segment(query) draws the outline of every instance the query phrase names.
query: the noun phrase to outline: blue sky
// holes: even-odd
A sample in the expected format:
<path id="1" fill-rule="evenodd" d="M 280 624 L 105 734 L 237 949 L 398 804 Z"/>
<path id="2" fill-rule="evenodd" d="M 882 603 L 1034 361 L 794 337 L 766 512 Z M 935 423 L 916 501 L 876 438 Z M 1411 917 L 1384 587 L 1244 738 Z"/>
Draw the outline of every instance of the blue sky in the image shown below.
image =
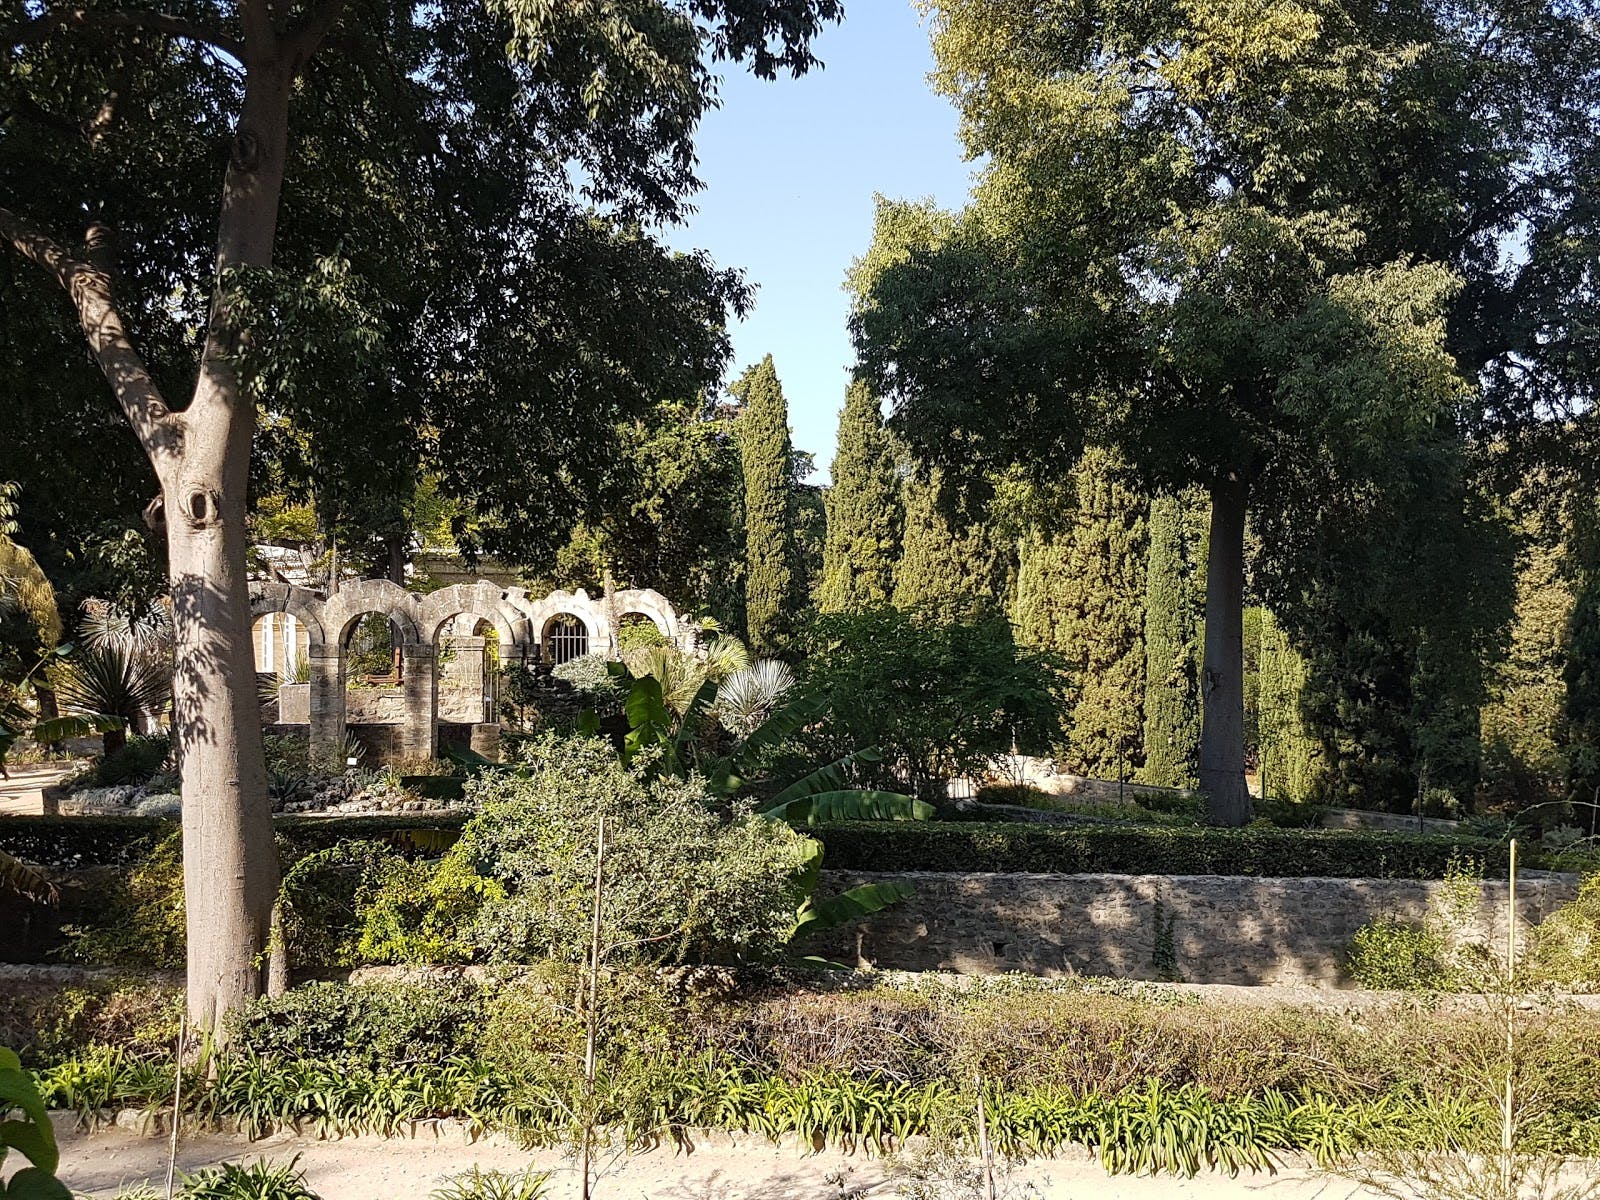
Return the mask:
<path id="1" fill-rule="evenodd" d="M 826 31 L 815 46 L 826 67 L 796 80 L 784 78 L 768 83 L 729 70 L 721 108 L 706 116 L 698 141 L 701 177 L 707 185 L 688 224 L 669 233 L 672 245 L 708 249 L 719 265 L 742 268 L 757 289 L 753 312 L 733 330 L 735 372 L 771 352 L 788 400 L 795 445 L 814 453 L 823 475 L 832 457 L 837 419 L 853 357 L 845 325 L 848 303 L 843 287 L 844 271 L 870 240 L 874 192 L 901 198 L 931 196 L 945 206 L 958 206 L 967 194 L 971 171 L 961 154 L 954 108 L 927 89 L 926 76 L 932 65 L 926 30 L 907 0 L 852 0 L 843 23 Z"/>

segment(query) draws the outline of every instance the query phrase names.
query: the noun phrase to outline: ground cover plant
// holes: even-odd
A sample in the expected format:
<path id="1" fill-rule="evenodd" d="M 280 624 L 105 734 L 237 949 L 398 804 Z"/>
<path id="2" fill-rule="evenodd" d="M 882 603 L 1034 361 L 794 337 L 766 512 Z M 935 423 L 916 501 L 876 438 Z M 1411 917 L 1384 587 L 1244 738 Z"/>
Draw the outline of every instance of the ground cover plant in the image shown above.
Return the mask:
<path id="1" fill-rule="evenodd" d="M 914 1134 L 968 1129 L 980 1079 L 997 1151 L 1041 1156 L 1071 1145 L 1088 1147 L 1113 1171 L 1261 1170 L 1293 1152 L 1330 1164 L 1365 1146 L 1496 1124 L 1494 1100 L 1471 1089 L 1496 1026 L 1492 1011 L 1463 1001 L 1443 1010 L 1400 1001 L 1366 1014 L 1206 1003 L 1149 986 L 1002 980 L 961 987 L 935 981 L 818 991 L 762 978 L 680 970 L 607 973 L 600 995 L 601 1035 L 594 1112 L 616 1143 L 635 1144 L 711 1126 L 881 1151 Z M 307 1132 L 401 1133 L 412 1120 L 448 1116 L 544 1145 L 569 1140 L 583 1082 L 584 1020 L 576 1000 L 578 968 L 554 965 L 475 981 L 309 984 L 255 1005 L 238 1020 L 228 1052 L 185 1075 L 186 1106 L 196 1118 L 237 1120 L 256 1135 L 293 1121 Z M 70 1045 L 54 1030 L 55 995 L 43 993 L 8 1004 L 18 1044 L 39 1073 L 42 1096 L 54 1107 L 91 1111 L 171 1104 L 172 1056 L 155 1039 L 127 1037 L 125 1018 L 79 1021 Z M 1600 1101 L 1591 1084 L 1600 1065 L 1600 1015 L 1555 1005 L 1534 1010 L 1520 1039 L 1520 1079 L 1540 1093 L 1543 1112 L 1525 1130 L 1530 1142 L 1568 1155 L 1600 1153 Z M 172 1005 L 146 993 L 137 998 L 153 1022 L 175 1024 Z M 95 1012 L 116 1013 L 118 1005 L 102 999 Z"/>

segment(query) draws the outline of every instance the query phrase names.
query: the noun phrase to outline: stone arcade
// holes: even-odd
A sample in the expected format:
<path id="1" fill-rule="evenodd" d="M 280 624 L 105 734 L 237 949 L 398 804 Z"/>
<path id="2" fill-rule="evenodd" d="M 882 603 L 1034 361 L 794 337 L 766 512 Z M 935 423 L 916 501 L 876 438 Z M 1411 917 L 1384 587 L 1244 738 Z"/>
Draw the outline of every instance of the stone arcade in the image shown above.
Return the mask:
<path id="1" fill-rule="evenodd" d="M 698 647 L 698 626 L 652 589 L 625 589 L 592 598 L 582 589 L 539 597 L 484 581 L 417 595 L 386 579 L 343 584 L 329 599 L 284 583 L 255 583 L 251 590 L 251 612 L 257 623 L 257 659 L 261 669 L 289 674 L 302 655 L 309 663 L 309 683 L 280 686 L 278 725 L 307 726 L 314 753 L 338 755 L 350 727 L 385 730 L 391 737 L 373 748 L 378 759 L 421 759 L 439 752 L 441 724 L 458 728 L 474 746 L 487 752 L 498 740 L 498 717 L 483 686 L 441 686 L 441 647 L 446 647 L 455 679 L 485 678 L 486 639 L 474 631 L 492 628 L 501 668 L 561 662 L 586 652 L 617 656 L 619 631 L 631 620 L 649 620 L 670 642 L 691 653 Z M 386 618 L 397 650 L 398 681 L 380 695 L 355 698 L 361 711 L 347 710 L 346 659 L 355 627 L 371 613 Z"/>

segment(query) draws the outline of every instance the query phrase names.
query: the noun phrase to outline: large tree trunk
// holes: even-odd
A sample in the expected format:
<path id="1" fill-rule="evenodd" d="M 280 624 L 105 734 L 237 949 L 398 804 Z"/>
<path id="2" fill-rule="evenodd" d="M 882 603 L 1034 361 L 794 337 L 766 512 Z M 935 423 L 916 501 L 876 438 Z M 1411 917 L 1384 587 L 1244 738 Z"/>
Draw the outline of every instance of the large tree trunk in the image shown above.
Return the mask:
<path id="1" fill-rule="evenodd" d="M 1199 783 L 1205 794 L 1209 819 L 1218 825 L 1243 826 L 1254 815 L 1244 773 L 1243 649 L 1244 548 L 1248 485 L 1242 479 L 1231 477 L 1218 480 L 1210 490 L 1210 532 L 1207 577 Z"/>
<path id="2" fill-rule="evenodd" d="M 182 772 L 188 1011 L 192 1025 L 224 1035 L 223 1017 L 261 994 L 278 877 L 257 698 L 246 566 L 246 498 L 255 414 L 253 400 L 244 394 L 230 360 L 239 348 L 228 318 L 223 272 L 233 266 L 269 267 L 286 154 L 291 73 L 286 64 L 266 57 L 253 60 L 223 190 L 218 245 L 218 289 L 194 400 L 185 412 L 182 459 L 162 474 L 177 663 L 174 685 L 174 723 Z"/>

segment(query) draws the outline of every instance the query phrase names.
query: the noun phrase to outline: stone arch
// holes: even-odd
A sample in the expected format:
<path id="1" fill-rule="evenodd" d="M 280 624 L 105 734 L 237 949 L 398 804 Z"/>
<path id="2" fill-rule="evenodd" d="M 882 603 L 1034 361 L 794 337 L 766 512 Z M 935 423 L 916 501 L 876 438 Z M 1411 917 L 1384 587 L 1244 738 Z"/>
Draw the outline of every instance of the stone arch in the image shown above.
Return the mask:
<path id="1" fill-rule="evenodd" d="M 659 593 L 649 589 L 626 589 L 613 593 L 612 600 L 619 626 L 625 617 L 636 614 L 648 618 L 666 638 L 676 641 L 679 635 L 679 619 L 669 602 Z"/>
<path id="2" fill-rule="evenodd" d="M 324 602 L 325 630 L 342 650 L 356 622 L 368 613 L 377 613 L 387 617 L 396 628 L 402 645 L 413 646 L 428 644 L 422 636 L 419 620 L 420 599 L 390 580 L 376 579 L 346 584 L 332 597 Z"/>
<path id="3" fill-rule="evenodd" d="M 269 614 L 282 613 L 294 616 L 308 632 L 313 655 L 327 643 L 324 622 L 324 604 L 310 591 L 279 582 L 253 584 L 250 599 L 250 614 L 253 621 Z"/>
<path id="4" fill-rule="evenodd" d="M 560 615 L 572 616 L 583 624 L 590 652 L 609 647 L 612 634 L 610 622 L 601 603 L 589 597 L 584 588 L 574 592 L 558 591 L 536 601 L 530 598 L 523 601 L 533 639 L 541 658 L 545 655 L 545 632 L 551 620 Z"/>
<path id="5" fill-rule="evenodd" d="M 422 596 L 418 615 L 419 631 L 424 641 L 434 642 L 445 622 L 462 615 L 474 616 L 494 626 L 504 654 L 510 656 L 528 641 L 525 617 L 509 606 L 501 589 L 492 583 L 481 581 L 474 584 L 459 584 Z"/>

